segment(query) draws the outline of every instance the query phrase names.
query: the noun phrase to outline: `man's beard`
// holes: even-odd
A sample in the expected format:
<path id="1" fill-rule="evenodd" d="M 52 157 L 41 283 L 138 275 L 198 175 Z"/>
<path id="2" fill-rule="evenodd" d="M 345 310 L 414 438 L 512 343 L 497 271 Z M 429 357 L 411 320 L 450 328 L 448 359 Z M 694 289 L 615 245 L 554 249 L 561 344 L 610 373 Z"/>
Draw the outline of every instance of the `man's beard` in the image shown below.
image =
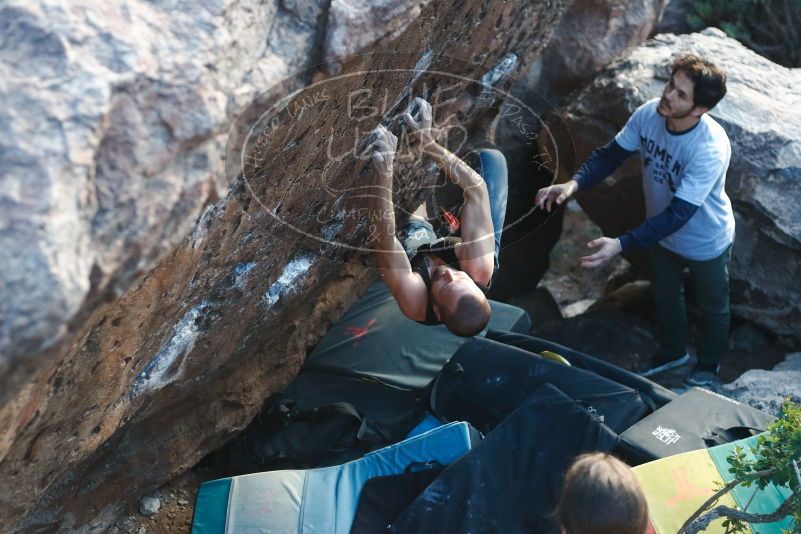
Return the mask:
<path id="1" fill-rule="evenodd" d="M 674 114 L 669 112 L 667 113 L 659 111 L 659 105 L 656 110 L 660 115 L 666 118 L 683 119 L 689 116 L 692 112 L 694 108 L 691 108 L 682 114 Z M 660 104 L 662 104 L 662 100 L 660 100 Z"/>
<path id="2" fill-rule="evenodd" d="M 436 269 L 435 268 L 431 275 L 431 279 L 432 281 L 436 281 L 442 278 L 447 267 L 443 265 L 439 265 Z"/>

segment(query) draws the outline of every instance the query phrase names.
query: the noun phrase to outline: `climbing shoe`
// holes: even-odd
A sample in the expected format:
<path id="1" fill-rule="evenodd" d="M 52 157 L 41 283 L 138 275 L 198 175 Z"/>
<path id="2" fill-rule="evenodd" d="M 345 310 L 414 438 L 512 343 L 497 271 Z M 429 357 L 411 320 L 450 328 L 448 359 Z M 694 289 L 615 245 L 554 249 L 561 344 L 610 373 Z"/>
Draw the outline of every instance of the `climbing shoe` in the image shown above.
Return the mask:
<path id="1" fill-rule="evenodd" d="M 686 379 L 687 383 L 694 386 L 707 386 L 711 384 L 716 380 L 719 369 L 719 365 L 714 363 L 705 363 L 699 362 L 690 374 Z"/>

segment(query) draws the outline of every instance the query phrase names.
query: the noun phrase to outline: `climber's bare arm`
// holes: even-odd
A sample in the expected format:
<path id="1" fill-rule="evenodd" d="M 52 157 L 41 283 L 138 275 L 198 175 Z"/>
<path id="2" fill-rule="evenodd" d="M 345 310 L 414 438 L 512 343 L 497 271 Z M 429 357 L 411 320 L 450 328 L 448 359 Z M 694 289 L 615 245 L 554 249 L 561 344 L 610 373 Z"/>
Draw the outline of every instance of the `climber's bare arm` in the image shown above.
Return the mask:
<path id="1" fill-rule="evenodd" d="M 383 126 L 379 126 L 375 132 L 376 138 L 373 155 L 373 165 L 376 171 L 376 184 L 375 205 L 377 225 L 371 234 L 372 244 L 376 251 L 380 274 L 403 314 L 413 320 L 424 320 L 428 296 L 425 284 L 421 278 L 412 272 L 411 266 L 403 248 L 396 236 L 394 205 L 392 199 L 393 164 L 397 138 Z"/>
<path id="2" fill-rule="evenodd" d="M 462 243 L 455 251 L 460 263 L 460 268 L 464 271 L 477 283 L 485 286 L 489 284 L 494 270 L 494 232 L 491 216 L 489 198 L 485 182 L 482 177 L 463 161 L 447 149 L 436 142 L 432 130 L 432 107 L 423 99 L 415 98 L 420 110 L 419 120 L 415 120 L 410 113 L 404 113 L 404 120 L 417 139 L 423 151 L 441 167 L 451 181 L 463 190 L 464 202 L 460 216 Z"/>

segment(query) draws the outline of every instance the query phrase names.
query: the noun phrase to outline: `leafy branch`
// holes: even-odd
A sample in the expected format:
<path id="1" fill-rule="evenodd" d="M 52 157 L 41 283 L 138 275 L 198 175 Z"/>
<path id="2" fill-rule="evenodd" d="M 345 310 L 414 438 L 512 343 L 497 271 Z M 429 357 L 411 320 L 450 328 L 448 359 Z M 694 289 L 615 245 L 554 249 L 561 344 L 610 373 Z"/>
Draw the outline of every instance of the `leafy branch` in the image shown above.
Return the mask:
<path id="1" fill-rule="evenodd" d="M 797 465 L 801 460 L 801 407 L 787 400 L 783 404 L 781 417 L 771 425 L 767 432 L 759 436 L 755 446 L 750 447 L 751 457 L 747 456 L 743 447 L 736 447 L 727 458 L 729 465 L 729 473 L 735 477 L 718 490 L 689 517 L 682 526 L 677 534 L 693 534 L 703 531 L 713 521 L 722 517 L 728 518 L 724 524 L 729 531 L 740 532 L 744 531 L 744 523 L 768 523 L 777 521 L 789 516 L 794 517 L 794 533 L 801 532 L 801 474 Z M 766 514 L 749 513 L 745 510 L 738 510 L 725 506 L 719 506 L 712 508 L 719 499 L 739 485 L 746 487 L 754 486 L 756 491 L 765 489 L 770 484 L 790 488 L 791 493 L 783 503 L 773 512 Z"/>
<path id="2" fill-rule="evenodd" d="M 801 67 L 801 35 L 798 30 L 801 26 L 801 0 L 694 0 L 686 19 L 693 31 L 712 26 L 720 27 L 727 35 L 740 41 L 758 53 L 786 67 Z"/>
<path id="3" fill-rule="evenodd" d="M 793 513 L 793 509 L 798 506 L 798 494 L 794 493 L 787 498 L 774 512 L 767 514 L 756 514 L 744 512 L 724 505 L 716 507 L 700 517 L 696 517 L 690 524 L 686 522 L 680 529 L 678 534 L 695 534 L 704 530 L 708 527 L 711 522 L 722 517 L 734 520 L 738 522 L 757 523 L 769 523 L 778 521 Z"/>

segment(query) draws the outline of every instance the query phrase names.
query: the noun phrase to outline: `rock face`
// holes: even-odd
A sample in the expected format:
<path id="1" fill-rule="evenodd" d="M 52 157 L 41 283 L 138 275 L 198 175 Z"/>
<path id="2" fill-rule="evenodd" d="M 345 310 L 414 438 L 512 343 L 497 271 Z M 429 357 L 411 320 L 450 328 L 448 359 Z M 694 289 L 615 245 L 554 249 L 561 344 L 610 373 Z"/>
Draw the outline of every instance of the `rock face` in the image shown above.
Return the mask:
<path id="1" fill-rule="evenodd" d="M 434 5 L 403 3 L 408 9 L 372 3 L 366 16 L 375 32 L 357 58 L 343 58 L 323 31 L 336 2 L 179 2 L 137 2 L 93 4 L 6 3 L 0 8 L 2 79 L 4 145 L 0 151 L 2 177 L 0 242 L 13 253 L 0 255 L 3 289 L 0 307 L 0 520 L 5 532 L 106 530 L 122 506 L 189 467 L 248 423 L 266 396 L 281 389 L 297 371 L 307 351 L 371 278 L 363 246 L 374 229 L 359 193 L 371 188 L 372 172 L 362 153 L 366 133 L 383 120 L 389 127 L 410 96 L 423 94 L 440 103 L 434 118 L 456 131 L 471 123 L 478 111 L 452 102 L 482 79 L 484 91 L 507 88 L 514 73 L 527 67 L 542 48 L 563 9 L 563 2 L 444 1 Z M 408 211 L 435 174 L 427 161 L 400 158 L 397 164 L 396 204 Z M 320 74 L 302 69 L 331 58 L 343 74 L 333 86 Z M 334 27 L 348 35 L 347 20 L 337 13 Z M 452 145 L 459 139 L 444 132 L 441 140 Z"/>
<path id="2" fill-rule="evenodd" d="M 785 398 L 789 398 L 797 403 L 801 403 L 801 353 L 788 354 L 786 360 L 776 366 L 771 370 L 756 369 L 747 371 L 733 382 L 722 387 L 724 393 L 741 402 L 745 403 L 772 414 L 777 415 Z"/>
<path id="3" fill-rule="evenodd" d="M 393 2 L 388 1 L 378 2 L 370 0 L 332 0 L 329 7 L 328 25 L 325 38 L 325 57 L 327 69 L 332 72 L 339 72 L 341 62 L 356 53 L 381 40 L 390 40 L 401 34 L 406 27 L 420 16 L 421 10 L 430 0 L 405 0 Z"/>
<path id="4" fill-rule="evenodd" d="M 0 255 L 3 289 L 0 305 L 0 375 L 19 374 L 16 386 L 4 380 L 0 402 L 20 386 L 26 373 L 17 367 L 35 365 L 29 360 L 66 337 L 72 325 L 81 324 L 99 301 L 117 298 L 189 233 L 204 205 L 226 194 L 228 187 L 221 158 L 233 116 L 262 90 L 320 60 L 317 51 L 323 36 L 323 2 L 309 2 L 303 15 L 276 1 L 198 2 L 180 0 L 176 2 L 107 2 L 103 3 L 5 2 L 0 9 L 0 59 L 5 73 L 0 82 L 2 148 L 0 158 L 2 224 L 0 228 L 0 249 L 14 253 Z"/>
<path id="5" fill-rule="evenodd" d="M 711 29 L 698 34 L 682 35 L 660 35 L 644 44 L 593 81 L 567 109 L 562 118 L 570 129 L 579 164 L 585 160 L 593 149 L 609 141 L 639 105 L 659 95 L 669 75 L 668 68 L 671 59 L 680 52 L 691 51 L 702 54 L 723 67 L 728 72 L 728 94 L 710 114 L 726 129 L 732 144 L 732 157 L 727 179 L 727 192 L 734 206 L 737 230 L 731 267 L 733 309 L 734 313 L 775 333 L 801 338 L 801 220 L 801 135 L 801 72 L 779 66 L 754 53 L 717 30 Z M 634 158 L 599 186 L 576 196 L 582 207 L 607 235 L 615 236 L 643 222 L 644 208 L 638 159 Z M 562 168 L 562 180 L 570 174 Z"/>

